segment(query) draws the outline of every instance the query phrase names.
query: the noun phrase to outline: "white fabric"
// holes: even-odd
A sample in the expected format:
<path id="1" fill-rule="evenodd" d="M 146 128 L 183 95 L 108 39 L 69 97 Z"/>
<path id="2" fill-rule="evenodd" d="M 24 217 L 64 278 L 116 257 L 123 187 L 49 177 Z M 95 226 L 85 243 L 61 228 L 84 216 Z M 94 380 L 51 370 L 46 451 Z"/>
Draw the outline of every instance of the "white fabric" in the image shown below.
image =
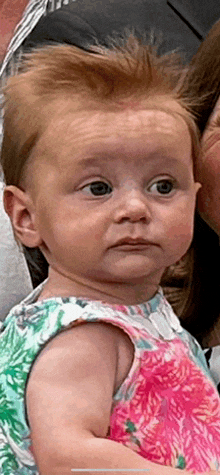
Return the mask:
<path id="1" fill-rule="evenodd" d="M 70 4 L 68 3 L 75 0 L 30 0 L 24 12 L 21 20 L 16 27 L 13 37 L 9 45 L 4 59 L 2 64 L 0 68 L 0 79 L 1 79 L 10 61 L 13 57 L 14 53 L 16 53 L 28 35 L 35 27 L 42 16 L 47 13 L 52 12 L 60 8 L 64 5 Z M 16 72 L 16 62 L 14 65 L 12 61 L 11 70 L 11 75 Z M 13 67 L 15 67 L 15 71 L 13 71 Z"/>
<path id="2" fill-rule="evenodd" d="M 217 385 L 220 381 L 220 344 L 219 346 L 213 347 L 212 350 L 212 355 L 210 361 L 212 375 Z"/>
<path id="3" fill-rule="evenodd" d="M 211 348 L 212 349 L 209 348 L 205 350 L 205 355 L 213 378 L 220 392 L 220 345 L 216 346 Z"/>
<path id="4" fill-rule="evenodd" d="M 16 28 L 12 39 L 10 43 L 5 57 L 0 70 L 0 77 L 1 77 L 7 65 L 15 51 L 19 48 L 22 43 L 27 36 L 32 30 L 46 10 L 48 2 L 48 0 L 30 0 L 24 12 L 21 20 L 18 24 Z"/>

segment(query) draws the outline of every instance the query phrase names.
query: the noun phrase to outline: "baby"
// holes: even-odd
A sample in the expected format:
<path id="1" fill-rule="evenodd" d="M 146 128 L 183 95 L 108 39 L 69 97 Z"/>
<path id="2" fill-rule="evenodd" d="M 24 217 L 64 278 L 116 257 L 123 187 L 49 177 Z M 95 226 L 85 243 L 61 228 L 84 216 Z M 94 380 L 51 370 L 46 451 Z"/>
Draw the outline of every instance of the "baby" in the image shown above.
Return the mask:
<path id="1" fill-rule="evenodd" d="M 27 59 L 24 71 L 9 81 L 5 91 L 5 119 L 2 160 L 6 184 L 4 195 L 5 208 L 10 217 L 17 241 L 28 247 L 40 247 L 49 264 L 49 278 L 8 314 L 0 335 L 0 379 L 1 413 L 0 473 L 4 475 L 64 475 L 85 472 L 140 474 L 148 472 L 152 475 L 176 475 L 181 468 L 187 473 L 216 473 L 220 464 L 220 401 L 215 387 L 208 374 L 199 345 L 182 327 L 164 297 L 159 284 L 165 269 L 180 259 L 186 252 L 192 240 L 195 202 L 199 184 L 194 181 L 193 166 L 199 150 L 197 129 L 188 111 L 190 105 L 181 96 L 181 70 L 172 54 L 159 58 L 154 50 L 130 38 L 124 48 L 89 53 L 70 46 L 55 46 L 36 51 Z"/>

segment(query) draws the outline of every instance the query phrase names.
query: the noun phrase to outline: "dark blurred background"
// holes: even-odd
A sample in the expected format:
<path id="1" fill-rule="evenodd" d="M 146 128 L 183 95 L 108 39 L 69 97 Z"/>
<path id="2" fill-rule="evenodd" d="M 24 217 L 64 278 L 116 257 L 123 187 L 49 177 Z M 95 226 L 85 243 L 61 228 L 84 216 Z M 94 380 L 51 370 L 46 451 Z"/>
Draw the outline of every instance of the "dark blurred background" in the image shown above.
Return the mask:
<path id="1" fill-rule="evenodd" d="M 69 5 L 65 5 L 65 0 L 60 0 L 59 5 L 57 0 L 49 0 L 51 7 L 51 11 L 55 10 L 57 7 L 62 6 L 62 13 L 56 10 L 49 19 L 42 19 L 40 23 L 32 34 L 31 39 L 34 45 L 41 42 L 41 38 L 50 41 L 51 39 L 70 43 L 85 47 L 86 39 L 90 40 L 92 34 L 101 41 L 105 42 L 106 37 L 116 32 L 120 33 L 125 26 L 135 27 L 136 30 L 149 32 L 152 27 L 157 32 L 163 32 L 164 50 L 169 50 L 178 49 L 185 52 L 186 61 L 190 60 L 197 50 L 202 40 L 212 26 L 220 17 L 220 0 L 77 0 L 73 1 L 69 0 Z"/>

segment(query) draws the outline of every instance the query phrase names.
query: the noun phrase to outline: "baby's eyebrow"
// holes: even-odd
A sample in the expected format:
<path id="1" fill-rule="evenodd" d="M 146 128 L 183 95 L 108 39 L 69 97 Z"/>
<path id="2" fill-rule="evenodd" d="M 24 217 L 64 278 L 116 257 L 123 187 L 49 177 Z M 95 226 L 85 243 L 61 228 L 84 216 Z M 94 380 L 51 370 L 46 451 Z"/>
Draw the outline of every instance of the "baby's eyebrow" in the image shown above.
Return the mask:
<path id="1" fill-rule="evenodd" d="M 86 158 L 82 158 L 76 162 L 76 166 L 80 168 L 97 167 L 106 163 L 106 158 L 102 157 L 84 157 Z"/>
<path id="2" fill-rule="evenodd" d="M 149 170 L 153 170 L 155 166 L 158 167 L 158 166 L 170 168 L 174 171 L 179 171 L 184 172 L 188 165 L 181 162 L 177 157 L 157 151 L 159 152 L 153 153 L 148 156 L 146 152 L 146 164 L 149 168 Z M 93 156 L 95 157 L 89 156 L 81 157 L 76 163 L 76 170 L 83 171 L 89 168 L 93 169 L 98 171 L 104 167 L 104 171 L 106 171 L 108 166 L 117 160 L 118 156 L 113 154 L 104 152 L 98 156 Z"/>

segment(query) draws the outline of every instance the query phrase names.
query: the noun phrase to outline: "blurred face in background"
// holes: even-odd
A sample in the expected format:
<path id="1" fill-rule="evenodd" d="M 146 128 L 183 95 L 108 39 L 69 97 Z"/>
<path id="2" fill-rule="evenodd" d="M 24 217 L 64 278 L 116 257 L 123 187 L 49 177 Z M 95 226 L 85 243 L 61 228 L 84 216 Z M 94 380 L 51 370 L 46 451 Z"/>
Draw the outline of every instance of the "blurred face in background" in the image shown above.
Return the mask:
<path id="1" fill-rule="evenodd" d="M 220 99 L 219 97 L 215 108 L 203 135 L 202 142 L 202 150 L 200 159 L 198 163 L 196 179 L 202 184 L 202 186 L 198 194 L 198 208 L 202 217 L 213 230 L 220 236 Z"/>

